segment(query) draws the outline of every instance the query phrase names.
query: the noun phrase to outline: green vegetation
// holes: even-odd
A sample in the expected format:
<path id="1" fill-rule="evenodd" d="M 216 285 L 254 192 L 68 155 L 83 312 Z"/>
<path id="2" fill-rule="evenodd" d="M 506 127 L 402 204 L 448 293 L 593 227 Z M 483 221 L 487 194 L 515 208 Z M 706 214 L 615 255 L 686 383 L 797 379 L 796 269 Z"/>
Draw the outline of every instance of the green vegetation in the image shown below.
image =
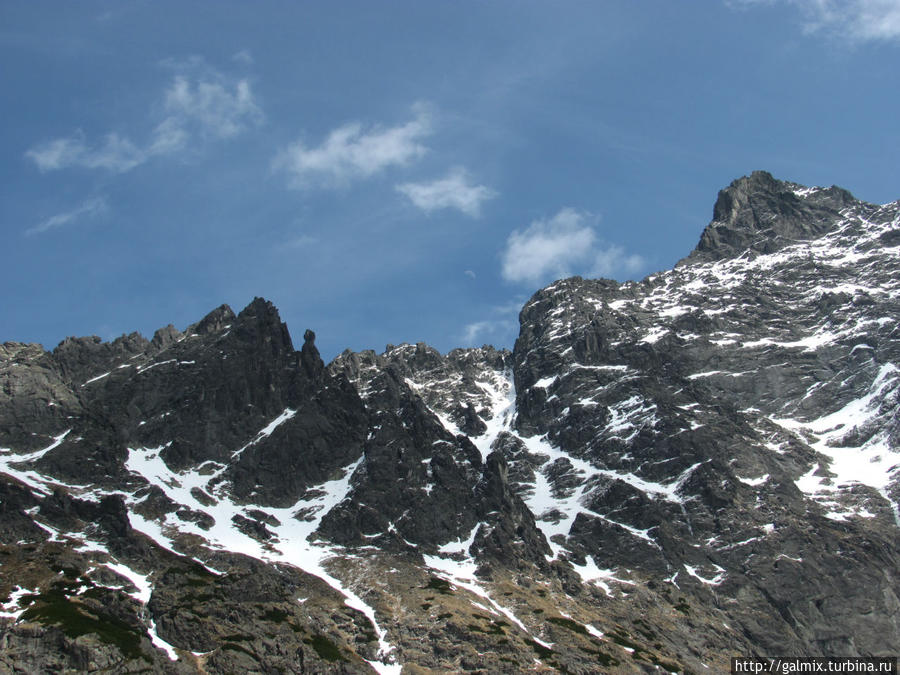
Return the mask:
<path id="1" fill-rule="evenodd" d="M 553 650 L 542 645 L 535 641 L 530 639 L 526 639 L 525 643 L 532 647 L 534 651 L 540 659 L 546 659 L 550 657 L 554 654 Z"/>
<path id="2" fill-rule="evenodd" d="M 264 620 L 276 623 L 284 623 L 290 615 L 285 611 L 278 608 L 271 608 L 264 613 L 262 617 Z"/>
<path id="3" fill-rule="evenodd" d="M 92 586 L 79 595 L 83 597 L 98 600 L 103 600 L 108 594 L 112 592 L 109 588 L 103 587 Z"/>
<path id="4" fill-rule="evenodd" d="M 649 640 L 656 638 L 657 636 L 650 625 L 645 621 L 641 619 L 636 619 L 633 623 L 639 633 L 645 637 Z"/>
<path id="5" fill-rule="evenodd" d="M 510 625 L 506 622 L 501 620 L 500 621 L 496 621 L 484 616 L 477 614 L 472 615 L 477 619 L 486 622 L 486 626 L 483 627 L 476 624 L 468 624 L 468 628 L 470 631 L 496 635 L 505 635 L 504 627 Z"/>
<path id="6" fill-rule="evenodd" d="M 573 632 L 588 636 L 588 632 L 582 624 L 571 619 L 563 617 L 548 617 L 547 621 L 565 628 Z"/>
<path id="7" fill-rule="evenodd" d="M 240 652 L 246 654 L 251 657 L 255 659 L 256 658 L 255 654 L 246 648 L 240 645 L 233 642 L 225 642 L 222 646 L 222 650 L 228 650 Z"/>
<path id="8" fill-rule="evenodd" d="M 205 587 L 213 583 L 215 579 L 214 577 L 203 577 L 191 574 L 184 577 L 184 582 L 187 586 L 194 587 Z"/>
<path id="9" fill-rule="evenodd" d="M 684 597 L 679 599 L 678 603 L 673 606 L 678 611 L 684 614 L 690 614 L 690 607 L 687 603 Z"/>
<path id="10" fill-rule="evenodd" d="M 189 586 L 196 587 L 205 586 L 213 583 L 217 580 L 217 576 L 211 572 L 202 565 L 193 561 L 188 569 L 184 569 L 172 567 L 166 571 L 166 576 L 173 574 L 178 578 L 183 579 L 185 584 Z"/>
<path id="11" fill-rule="evenodd" d="M 620 662 L 612 656 L 601 650 L 595 650 L 582 648 L 582 651 L 594 657 L 599 664 L 606 667 L 618 666 Z"/>
<path id="12" fill-rule="evenodd" d="M 677 663 L 665 660 L 655 655 L 649 657 L 651 662 L 670 673 L 685 673 L 684 667 Z"/>
<path id="13" fill-rule="evenodd" d="M 36 603 L 23 612 L 22 619 L 60 627 L 68 637 L 73 638 L 89 634 L 95 634 L 101 642 L 115 646 L 126 658 L 141 658 L 149 660 L 140 647 L 142 632 L 118 618 L 100 610 L 89 609 L 81 603 L 69 599 L 62 588 L 55 587 L 43 594 L 27 596 Z"/>
<path id="14" fill-rule="evenodd" d="M 633 650 L 631 655 L 633 659 L 650 661 L 652 663 L 663 668 L 669 672 L 684 672 L 683 667 L 676 663 L 665 660 L 659 656 L 650 652 L 646 646 L 636 642 L 621 628 L 617 628 L 608 635 L 616 644 Z M 662 646 L 658 644 L 653 646 L 658 649 Z"/>
<path id="15" fill-rule="evenodd" d="M 328 661 L 349 661 L 341 652 L 340 647 L 324 635 L 317 634 L 310 638 L 303 641 L 312 647 L 321 659 Z"/>
<path id="16" fill-rule="evenodd" d="M 634 650 L 635 657 L 640 651 L 644 651 L 644 647 L 638 643 L 634 642 L 623 630 L 617 628 L 616 630 L 609 633 L 610 638 L 617 644 L 624 647 Z"/>
<path id="17" fill-rule="evenodd" d="M 61 573 L 66 577 L 70 579 L 74 579 L 79 578 L 80 572 L 77 568 L 71 567 L 66 566 L 61 564 L 55 564 L 50 566 L 54 572 Z"/>
<path id="18" fill-rule="evenodd" d="M 452 586 L 450 582 L 445 579 L 433 576 L 431 576 L 425 588 L 436 590 L 439 593 L 445 595 L 452 595 Z"/>

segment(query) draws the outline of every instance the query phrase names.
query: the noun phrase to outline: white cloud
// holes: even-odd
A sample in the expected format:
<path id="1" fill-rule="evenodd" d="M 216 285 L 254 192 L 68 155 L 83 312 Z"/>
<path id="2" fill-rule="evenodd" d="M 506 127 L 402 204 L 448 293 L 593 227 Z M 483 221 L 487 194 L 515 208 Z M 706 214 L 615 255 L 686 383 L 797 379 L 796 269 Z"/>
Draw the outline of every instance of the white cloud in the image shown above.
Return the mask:
<path id="1" fill-rule="evenodd" d="M 803 29 L 809 33 L 822 32 L 853 42 L 892 40 L 900 39 L 900 0 L 729 0 L 727 4 L 739 7 L 745 7 L 762 4 L 770 5 L 776 2 L 786 2 L 798 8 L 803 16 Z"/>
<path id="2" fill-rule="evenodd" d="M 477 346 L 491 340 L 502 343 L 508 342 L 510 335 L 514 337 L 517 326 L 514 321 L 501 319 L 499 320 L 487 320 L 475 322 L 466 325 L 460 337 L 462 346 Z"/>
<path id="3" fill-rule="evenodd" d="M 480 217 L 482 202 L 497 196 L 497 192 L 483 185 L 472 185 L 466 171 L 461 168 L 455 168 L 444 178 L 427 183 L 404 183 L 396 186 L 396 190 L 408 197 L 416 206 L 428 213 L 432 211 L 441 209 L 454 208 L 471 217 Z"/>
<path id="4" fill-rule="evenodd" d="M 104 197 L 95 197 L 87 200 L 74 209 L 70 211 L 55 215 L 40 223 L 26 230 L 24 234 L 29 235 L 42 233 L 52 229 L 64 226 L 80 218 L 93 217 L 100 215 L 108 211 L 108 205 Z"/>
<path id="5" fill-rule="evenodd" d="M 588 272 L 588 276 L 593 278 L 602 277 L 610 278 L 620 272 L 624 272 L 630 275 L 636 273 L 645 265 L 645 260 L 638 254 L 627 254 L 621 246 L 611 245 L 606 248 L 599 248 L 594 251 L 592 265 Z"/>
<path id="6" fill-rule="evenodd" d="M 243 65 L 251 65 L 255 62 L 251 52 L 247 49 L 242 49 L 234 54 L 232 57 L 232 60 Z"/>
<path id="7" fill-rule="evenodd" d="M 534 221 L 523 231 L 514 230 L 508 238 L 506 248 L 502 256 L 502 275 L 506 280 L 521 282 L 537 282 L 550 276 L 558 277 L 571 275 L 573 267 L 585 265 L 597 238 L 585 215 L 565 207 L 551 219 Z"/>
<path id="8" fill-rule="evenodd" d="M 250 127 L 262 122 L 263 114 L 254 97 L 248 80 L 242 79 L 229 84 L 222 75 L 213 71 L 210 77 L 203 79 L 177 75 L 165 93 L 164 106 L 167 116 L 157 127 L 154 133 L 153 147 L 159 147 L 168 150 L 179 147 L 173 139 L 181 139 L 182 143 L 191 132 L 203 138 L 225 139 L 233 137 Z"/>
<path id="9" fill-rule="evenodd" d="M 524 231 L 514 230 L 508 238 L 506 247 L 502 254 L 502 276 L 509 281 L 534 284 L 579 273 L 591 276 L 611 276 L 620 271 L 635 273 L 643 264 L 643 259 L 636 255 L 626 255 L 622 247 L 602 245 L 591 222 L 594 218 L 589 215 L 570 208 L 564 208 L 550 219 L 533 221 Z"/>
<path id="10" fill-rule="evenodd" d="M 495 318 L 472 322 L 464 326 L 463 330 L 459 337 L 462 346 L 473 346 L 490 341 L 496 344 L 511 345 L 518 333 L 518 324 L 517 317 L 526 299 L 525 297 L 515 299 L 505 304 L 492 307 L 491 312 Z"/>
<path id="11" fill-rule="evenodd" d="M 45 172 L 73 167 L 108 170 L 114 173 L 124 173 L 143 163 L 146 157 L 145 153 L 128 139 L 113 133 L 108 134 L 100 145 L 92 148 L 86 142 L 83 133 L 79 131 L 71 137 L 57 139 L 40 144 L 26 152 L 25 156 L 33 161 L 41 172 Z"/>
<path id="12" fill-rule="evenodd" d="M 152 138 L 147 151 L 148 155 L 167 155 L 177 152 L 187 146 L 190 136 L 183 123 L 175 117 L 168 117 L 156 126 L 154 130 Z"/>
<path id="13" fill-rule="evenodd" d="M 845 35 L 857 41 L 884 40 L 892 40 L 900 38 L 900 0 L 806 0 L 798 3 L 811 19 L 807 26 L 811 30 L 823 30 L 840 35 Z"/>
<path id="14" fill-rule="evenodd" d="M 156 125 L 148 142 L 142 147 L 128 138 L 115 133 L 108 133 L 101 143 L 91 147 L 80 130 L 70 137 L 56 139 L 38 144 L 24 154 L 43 172 L 72 168 L 102 169 L 115 173 L 124 173 L 144 163 L 153 156 L 169 155 L 184 149 L 193 138 L 219 140 L 233 137 L 250 127 L 262 122 L 263 114 L 246 79 L 233 81 L 195 58 L 181 66 L 185 71 L 175 75 L 169 87 L 165 90 L 159 110 L 162 118 Z"/>
<path id="15" fill-rule="evenodd" d="M 476 273 L 473 270 L 467 269 L 465 270 L 464 271 L 464 275 L 465 275 L 472 279 L 476 279 L 477 277 Z"/>
<path id="16" fill-rule="evenodd" d="M 480 334 L 491 331 L 495 322 L 487 321 L 480 321 L 467 324 L 464 328 L 462 339 L 463 344 L 467 346 L 474 344 Z"/>
<path id="17" fill-rule="evenodd" d="M 306 247 L 318 243 L 318 238 L 307 234 L 300 234 L 284 242 L 281 247 L 285 249 L 297 249 Z"/>
<path id="18" fill-rule="evenodd" d="M 273 169 L 287 171 L 292 187 L 304 188 L 319 182 L 327 184 L 343 184 L 353 178 L 369 177 L 391 166 L 404 165 L 422 156 L 428 149 L 420 142 L 431 133 L 430 115 L 424 106 L 418 105 L 414 107 L 414 118 L 405 124 L 389 128 L 375 127 L 365 128 L 357 122 L 344 125 L 333 130 L 319 146 L 310 148 L 298 140 L 277 155 L 273 163 Z"/>
<path id="19" fill-rule="evenodd" d="M 491 318 L 473 322 L 465 325 L 458 338 L 462 347 L 475 347 L 487 342 L 497 345 L 506 345 L 511 346 L 519 332 L 519 326 L 518 315 L 528 297 L 523 296 L 513 298 L 501 305 L 496 305 L 490 308 Z"/>

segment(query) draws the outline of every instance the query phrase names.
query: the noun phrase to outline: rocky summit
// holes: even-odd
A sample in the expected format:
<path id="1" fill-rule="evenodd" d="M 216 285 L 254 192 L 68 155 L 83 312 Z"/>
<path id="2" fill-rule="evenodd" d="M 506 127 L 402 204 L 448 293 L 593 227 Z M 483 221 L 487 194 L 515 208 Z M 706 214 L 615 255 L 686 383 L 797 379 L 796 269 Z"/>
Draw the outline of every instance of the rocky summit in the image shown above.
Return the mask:
<path id="1" fill-rule="evenodd" d="M 308 330 L 299 351 L 273 305 L 259 298 L 237 314 L 224 305 L 182 332 L 169 325 L 151 337 L 68 338 L 50 353 L 38 345 L 6 342 L 0 352 L 0 672 L 320 673 L 545 672 L 582 673 L 723 673 L 731 656 L 895 656 L 900 630 L 900 203 L 868 205 L 841 188 L 807 188 L 757 171 L 722 190 L 697 247 L 673 269 L 630 283 L 569 277 L 540 290 L 523 306 L 515 349 L 456 349 L 444 355 L 424 344 L 388 346 L 383 353 L 347 351 L 325 365 Z"/>

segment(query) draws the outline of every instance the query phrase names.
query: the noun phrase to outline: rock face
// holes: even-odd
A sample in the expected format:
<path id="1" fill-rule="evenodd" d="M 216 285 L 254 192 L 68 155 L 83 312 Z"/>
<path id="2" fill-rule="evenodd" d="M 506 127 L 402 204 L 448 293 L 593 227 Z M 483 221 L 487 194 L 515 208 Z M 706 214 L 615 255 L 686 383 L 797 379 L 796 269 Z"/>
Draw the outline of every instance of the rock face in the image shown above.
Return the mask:
<path id="1" fill-rule="evenodd" d="M 520 312 L 521 332 L 512 352 L 487 347 L 439 353 L 423 343 L 341 355 L 326 367 L 308 330 L 298 352 L 272 304 L 258 298 L 238 314 L 223 305 L 182 332 L 168 325 L 148 340 L 134 333 L 107 344 L 97 338 L 68 338 L 53 351 L 7 341 L 0 355 L 0 671 L 249 672 L 398 672 L 726 672 L 732 655 L 889 655 L 900 642 L 900 333 L 900 204 L 867 205 L 840 188 L 806 188 L 757 171 L 722 190 L 696 250 L 672 269 L 633 283 L 570 278 L 536 292 Z"/>
<path id="2" fill-rule="evenodd" d="M 813 239 L 833 230 L 842 219 L 840 211 L 853 205 L 856 200 L 848 191 L 834 186 L 827 189 L 808 189 L 796 184 L 779 181 L 766 172 L 756 171 L 751 176 L 738 179 L 719 193 L 714 209 L 713 220 L 704 232 L 698 245 L 687 261 L 716 260 L 738 256 L 749 250 L 758 253 L 772 253 L 792 244 Z"/>

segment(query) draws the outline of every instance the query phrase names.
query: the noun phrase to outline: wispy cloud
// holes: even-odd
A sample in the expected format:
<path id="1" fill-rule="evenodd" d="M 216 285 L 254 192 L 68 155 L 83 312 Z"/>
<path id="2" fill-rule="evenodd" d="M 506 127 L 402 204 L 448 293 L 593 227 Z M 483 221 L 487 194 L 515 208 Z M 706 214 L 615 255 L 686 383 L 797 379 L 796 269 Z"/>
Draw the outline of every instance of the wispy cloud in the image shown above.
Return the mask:
<path id="1" fill-rule="evenodd" d="M 230 84 L 220 73 L 213 72 L 208 79 L 193 79 L 184 75 L 177 75 L 164 94 L 164 106 L 167 116 L 156 128 L 152 147 L 164 148 L 168 152 L 180 146 L 190 135 L 206 139 L 227 139 L 235 136 L 250 127 L 260 124 L 264 118 L 262 111 L 255 99 L 248 80 L 242 79 Z"/>
<path id="2" fill-rule="evenodd" d="M 493 307 L 490 313 L 493 317 L 466 324 L 459 338 L 463 346 L 476 346 L 480 343 L 491 342 L 495 344 L 511 344 L 517 335 L 518 327 L 517 316 L 526 298 L 517 298 L 508 303 Z"/>
<path id="3" fill-rule="evenodd" d="M 172 154 L 185 148 L 192 139 L 219 140 L 233 137 L 250 127 L 260 124 L 264 117 L 247 79 L 231 80 L 218 71 L 207 66 L 198 58 L 186 63 L 164 92 L 159 109 L 162 113 L 151 134 L 148 142 L 141 145 L 117 133 L 108 133 L 99 144 L 89 144 L 81 130 L 70 136 L 40 143 L 25 152 L 25 157 L 30 160 L 43 172 L 74 168 L 99 169 L 115 173 L 125 173 L 146 162 L 152 157 Z"/>
<path id="4" fill-rule="evenodd" d="M 106 199 L 102 197 L 95 197 L 86 200 L 77 207 L 69 211 L 55 215 L 36 225 L 26 230 L 23 234 L 32 235 L 43 233 L 49 230 L 67 225 L 77 220 L 99 216 L 108 211 L 108 205 Z"/>
<path id="5" fill-rule="evenodd" d="M 454 168 L 443 178 L 431 182 L 415 183 L 411 182 L 397 185 L 396 190 L 408 197 L 412 203 L 427 213 L 437 210 L 450 208 L 456 209 L 469 216 L 475 218 L 480 216 L 482 203 L 497 196 L 497 192 L 483 185 L 473 185 L 467 172 L 462 168 Z"/>
<path id="6" fill-rule="evenodd" d="M 461 341 L 464 346 L 474 346 L 479 340 L 483 340 L 489 336 L 507 332 L 511 326 L 512 322 L 503 320 L 487 320 L 470 323 L 466 325 L 461 336 Z"/>
<path id="7" fill-rule="evenodd" d="M 645 263 L 640 256 L 626 253 L 620 246 L 604 245 L 600 240 L 591 222 L 596 218 L 570 208 L 565 208 L 549 219 L 533 221 L 526 229 L 513 231 L 508 238 L 506 246 L 501 256 L 502 264 L 501 272 L 504 279 L 514 282 L 534 284 L 579 273 L 591 276 L 612 276 L 618 272 L 634 273 Z"/>
<path id="8" fill-rule="evenodd" d="M 414 118 L 405 124 L 386 128 L 375 126 L 366 128 L 359 122 L 348 123 L 331 131 L 323 142 L 317 147 L 308 147 L 301 141 L 297 141 L 278 153 L 273 163 L 273 169 L 287 173 L 291 187 L 305 188 L 317 185 L 342 185 L 355 178 L 369 177 L 392 166 L 405 165 L 425 154 L 428 148 L 421 141 L 431 133 L 431 115 L 424 105 L 414 105 Z"/>
<path id="9" fill-rule="evenodd" d="M 113 133 L 107 134 L 101 143 L 93 147 L 87 144 L 83 132 L 79 131 L 70 137 L 57 139 L 36 145 L 25 153 L 26 157 L 34 162 L 41 172 L 53 171 L 73 167 L 108 170 L 114 173 L 124 173 L 143 163 L 147 154 L 128 139 Z"/>
<path id="10" fill-rule="evenodd" d="M 727 4 L 733 7 L 745 8 L 763 4 L 786 3 L 797 7 L 802 16 L 801 25 L 807 33 L 823 32 L 837 38 L 853 42 L 888 41 L 900 39 L 900 0 L 727 0 Z"/>
<path id="11" fill-rule="evenodd" d="M 254 59 L 251 52 L 247 49 L 243 49 L 232 55 L 232 60 L 243 65 L 250 65 L 254 64 Z"/>
<path id="12" fill-rule="evenodd" d="M 281 246 L 282 249 L 298 249 L 307 247 L 314 244 L 318 243 L 319 239 L 311 235 L 305 234 L 299 234 L 285 241 Z"/>

